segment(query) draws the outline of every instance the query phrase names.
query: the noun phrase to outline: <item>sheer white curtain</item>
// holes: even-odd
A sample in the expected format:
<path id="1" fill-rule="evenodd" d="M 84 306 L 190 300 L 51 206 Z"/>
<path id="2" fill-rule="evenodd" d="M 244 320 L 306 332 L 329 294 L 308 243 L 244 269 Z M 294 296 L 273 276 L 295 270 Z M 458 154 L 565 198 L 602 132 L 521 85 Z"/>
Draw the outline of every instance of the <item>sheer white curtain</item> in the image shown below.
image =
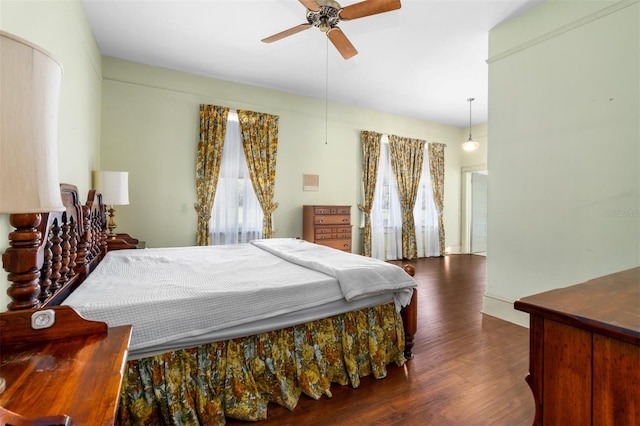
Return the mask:
<path id="1" fill-rule="evenodd" d="M 418 192 L 414 209 L 414 214 L 416 234 L 417 252 L 417 257 L 429 257 L 440 256 L 439 241 L 438 216 L 433 193 L 429 161 L 428 147 L 425 143 L 424 163 Z"/>
<path id="2" fill-rule="evenodd" d="M 383 260 L 393 260 L 402 259 L 402 216 L 396 180 L 392 172 L 389 151 L 388 135 L 383 135 L 381 139 L 381 145 L 380 162 L 371 215 L 372 229 L 372 257 Z"/>
<path id="3" fill-rule="evenodd" d="M 212 216 L 209 224 L 211 236 L 211 244 L 215 245 L 244 243 L 262 237 L 263 211 L 255 195 L 250 179 L 243 150 L 237 112 L 230 109 L 228 116 L 220 173 L 213 205 Z"/>

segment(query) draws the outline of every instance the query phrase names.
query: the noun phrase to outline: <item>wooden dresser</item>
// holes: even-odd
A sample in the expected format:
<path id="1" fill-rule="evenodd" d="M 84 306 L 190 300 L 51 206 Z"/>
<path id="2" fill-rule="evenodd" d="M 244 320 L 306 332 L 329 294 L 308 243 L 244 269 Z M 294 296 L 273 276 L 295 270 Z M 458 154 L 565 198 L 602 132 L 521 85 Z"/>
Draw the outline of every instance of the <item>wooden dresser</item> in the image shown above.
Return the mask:
<path id="1" fill-rule="evenodd" d="M 535 425 L 640 425 L 640 267 L 591 280 L 581 284 L 554 290 L 523 298 L 514 302 L 515 309 L 530 313 L 530 366 L 527 381 L 533 392 L 536 408 Z"/>
<path id="2" fill-rule="evenodd" d="M 327 246 L 348 252 L 352 252 L 352 227 L 350 218 L 351 206 L 309 206 L 303 206 L 303 239 L 307 241 Z"/>

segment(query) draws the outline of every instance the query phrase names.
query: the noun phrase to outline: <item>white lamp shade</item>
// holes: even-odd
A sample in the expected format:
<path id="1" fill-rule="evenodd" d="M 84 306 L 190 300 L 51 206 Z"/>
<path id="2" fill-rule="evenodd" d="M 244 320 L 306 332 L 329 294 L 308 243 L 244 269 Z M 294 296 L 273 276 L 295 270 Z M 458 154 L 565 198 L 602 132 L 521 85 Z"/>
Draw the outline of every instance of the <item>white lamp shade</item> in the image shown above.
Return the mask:
<path id="1" fill-rule="evenodd" d="M 27 41 L 0 30 L 0 213 L 33 213 L 65 210 L 61 200 L 57 160 L 57 133 L 59 97 L 62 74 L 62 67 L 49 53 Z"/>
<path id="2" fill-rule="evenodd" d="M 128 172 L 116 171 L 94 171 L 94 189 L 98 190 L 102 193 L 103 199 L 103 203 L 107 205 L 129 205 L 128 184 Z"/>

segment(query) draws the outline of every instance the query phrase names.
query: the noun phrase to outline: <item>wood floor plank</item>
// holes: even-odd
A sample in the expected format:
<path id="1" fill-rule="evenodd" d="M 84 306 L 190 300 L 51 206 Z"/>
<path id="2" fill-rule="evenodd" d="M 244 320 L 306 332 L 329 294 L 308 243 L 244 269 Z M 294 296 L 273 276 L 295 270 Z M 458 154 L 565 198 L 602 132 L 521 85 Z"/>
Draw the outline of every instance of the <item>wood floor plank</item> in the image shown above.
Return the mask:
<path id="1" fill-rule="evenodd" d="M 260 426 L 275 425 L 457 425 L 532 425 L 535 408 L 532 394 L 524 379 L 528 371 L 528 329 L 481 313 L 483 295 L 485 291 L 486 257 L 473 255 L 449 255 L 444 257 L 420 259 L 411 262 L 416 270 L 415 277 L 419 285 L 418 331 L 415 337 L 414 358 L 402 367 L 388 366 L 388 376 L 384 379 L 363 378 L 358 389 L 332 384 L 333 397 L 315 401 L 303 395 L 294 411 L 275 405 L 269 405 L 268 419 L 255 424 Z M 228 425 L 245 425 L 249 423 L 227 418 Z"/>

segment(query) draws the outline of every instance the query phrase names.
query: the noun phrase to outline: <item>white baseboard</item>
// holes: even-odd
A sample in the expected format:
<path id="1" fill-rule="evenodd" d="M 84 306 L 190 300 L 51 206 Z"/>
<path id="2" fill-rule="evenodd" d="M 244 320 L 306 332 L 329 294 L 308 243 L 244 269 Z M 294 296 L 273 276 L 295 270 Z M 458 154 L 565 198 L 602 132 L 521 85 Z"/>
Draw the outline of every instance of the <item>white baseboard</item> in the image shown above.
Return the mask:
<path id="1" fill-rule="evenodd" d="M 457 245 L 459 246 L 449 246 L 445 247 L 445 254 L 461 254 L 461 246 Z"/>
<path id="2" fill-rule="evenodd" d="M 496 296 L 485 294 L 483 297 L 483 302 L 482 313 L 525 327 L 529 328 L 529 314 L 514 309 L 513 302 Z"/>

